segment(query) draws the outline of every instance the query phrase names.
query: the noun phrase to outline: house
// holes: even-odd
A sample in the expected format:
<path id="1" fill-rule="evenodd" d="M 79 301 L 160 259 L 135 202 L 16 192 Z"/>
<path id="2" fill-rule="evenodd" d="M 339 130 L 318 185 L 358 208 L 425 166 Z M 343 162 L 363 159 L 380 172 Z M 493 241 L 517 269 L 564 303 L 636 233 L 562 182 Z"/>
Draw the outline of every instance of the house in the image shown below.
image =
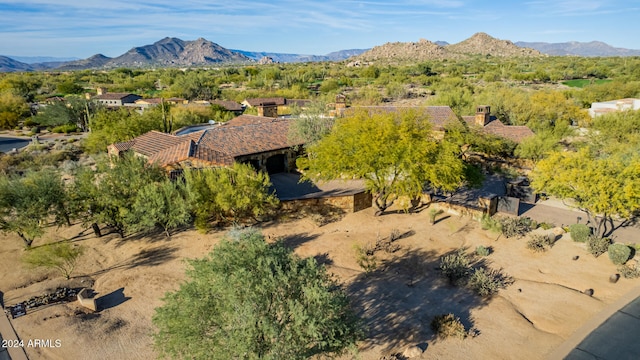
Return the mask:
<path id="1" fill-rule="evenodd" d="M 289 114 L 292 107 L 305 108 L 312 101 L 305 99 L 287 99 L 283 97 L 277 97 L 275 98 L 255 98 L 245 99 L 242 103 L 242 105 L 248 108 L 257 107 L 259 116 L 276 117 L 280 114 Z"/>
<path id="2" fill-rule="evenodd" d="M 535 135 L 531 129 L 526 126 L 518 126 L 506 125 L 490 113 L 490 106 L 486 105 L 481 105 L 476 107 L 476 115 L 472 116 L 463 116 L 462 118 L 469 127 L 479 128 L 482 132 L 500 137 L 519 143 L 528 138 Z"/>
<path id="3" fill-rule="evenodd" d="M 169 171 L 179 171 L 187 167 L 201 168 L 208 167 L 230 166 L 237 162 L 250 164 L 258 170 L 265 171 L 269 173 L 289 172 L 295 168 L 295 161 L 298 155 L 298 150 L 291 147 L 302 144 L 291 143 L 288 138 L 288 133 L 290 121 L 286 119 L 278 119 L 249 115 L 242 115 L 225 123 L 212 126 L 202 130 L 181 135 L 168 134 L 155 131 L 148 132 L 128 142 L 116 143 L 109 146 L 108 151 L 110 155 L 119 156 L 124 152 L 131 151 L 135 154 L 146 158 L 151 163 L 159 165 Z"/>
<path id="4" fill-rule="evenodd" d="M 632 98 L 626 98 L 624 99 L 614 100 L 602 102 L 598 102 L 592 103 L 590 109 L 588 110 L 589 114 L 592 118 L 606 114 L 614 112 L 629 110 L 640 110 L 640 99 Z"/>
<path id="5" fill-rule="evenodd" d="M 129 93 L 103 93 L 94 97 L 95 100 L 108 107 L 119 107 L 129 105 L 134 105 L 136 101 L 142 99 L 141 96 Z"/>
<path id="6" fill-rule="evenodd" d="M 223 108 L 227 111 L 232 112 L 236 115 L 241 115 L 244 111 L 244 106 L 234 101 L 220 100 L 213 100 L 209 101 L 210 106 L 211 105 L 217 105 Z"/>
<path id="7" fill-rule="evenodd" d="M 365 110 L 370 113 L 383 112 L 394 112 L 406 110 L 414 110 L 420 112 L 424 112 L 427 117 L 433 126 L 433 130 L 443 134 L 447 125 L 460 122 L 450 106 L 423 106 L 419 107 L 413 106 L 362 106 L 360 107 L 336 108 L 339 116 L 349 116 L 350 113 L 360 110 Z"/>

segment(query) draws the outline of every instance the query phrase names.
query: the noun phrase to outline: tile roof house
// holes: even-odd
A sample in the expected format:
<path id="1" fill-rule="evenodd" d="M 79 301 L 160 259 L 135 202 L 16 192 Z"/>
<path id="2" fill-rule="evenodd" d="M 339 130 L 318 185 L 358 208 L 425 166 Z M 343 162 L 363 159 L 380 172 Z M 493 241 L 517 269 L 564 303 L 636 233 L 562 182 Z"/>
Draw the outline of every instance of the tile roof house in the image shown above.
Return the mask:
<path id="1" fill-rule="evenodd" d="M 370 113 L 381 112 L 387 112 L 407 110 L 410 109 L 418 111 L 424 111 L 432 124 L 435 131 L 441 132 L 445 130 L 445 126 L 459 121 L 452 109 L 448 106 L 424 106 L 420 107 L 412 106 L 364 106 L 360 107 L 350 107 L 341 109 L 340 116 L 347 116 L 350 112 L 362 109 L 369 111 Z"/>
<path id="2" fill-rule="evenodd" d="M 220 124 L 203 130 L 181 135 L 168 134 L 155 131 L 148 132 L 130 141 L 112 144 L 108 148 L 109 154 L 118 156 L 125 151 L 133 151 L 136 155 L 145 157 L 150 162 L 158 165 L 168 170 L 177 170 L 186 167 L 205 167 L 230 166 L 235 162 L 250 163 L 257 169 L 273 173 L 291 171 L 295 166 L 295 160 L 298 153 L 291 147 L 299 144 L 292 144 L 288 139 L 289 120 L 268 118 L 249 115 L 242 115 L 224 124 Z"/>
<path id="3" fill-rule="evenodd" d="M 476 116 L 462 116 L 463 120 L 471 127 L 479 127 L 482 132 L 508 139 L 516 143 L 520 143 L 527 138 L 535 135 L 531 129 L 526 126 L 520 126 L 506 125 L 490 113 L 490 106 L 485 105 L 481 105 L 476 108 Z"/>

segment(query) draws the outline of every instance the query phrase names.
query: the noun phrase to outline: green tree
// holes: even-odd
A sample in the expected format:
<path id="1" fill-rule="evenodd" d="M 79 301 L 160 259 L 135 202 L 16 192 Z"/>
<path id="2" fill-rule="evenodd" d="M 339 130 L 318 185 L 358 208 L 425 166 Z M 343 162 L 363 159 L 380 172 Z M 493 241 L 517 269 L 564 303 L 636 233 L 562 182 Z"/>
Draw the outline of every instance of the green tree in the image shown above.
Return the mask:
<path id="1" fill-rule="evenodd" d="M 236 221 L 244 218 L 261 216 L 265 214 L 277 205 L 278 200 L 269 190 L 271 184 L 268 175 L 263 172 L 256 172 L 251 165 L 237 163 L 231 168 L 224 168 L 193 170 L 187 169 L 184 173 L 189 199 L 195 218 L 195 225 L 200 229 L 207 229 L 209 221 Z"/>
<path id="2" fill-rule="evenodd" d="M 329 133 L 334 123 L 334 118 L 329 116 L 326 111 L 326 102 L 319 101 L 312 103 L 303 110 L 294 113 L 296 116 L 290 124 L 288 137 L 292 143 L 296 143 L 310 145 L 317 142 Z"/>
<path id="3" fill-rule="evenodd" d="M 305 359 L 318 354 L 340 353 L 349 348 L 353 348 L 362 335 L 361 323 L 350 307 L 348 297 L 322 266 L 312 258 L 301 259 L 280 243 L 268 244 L 259 232 L 250 229 L 227 236 L 211 253 L 208 258 L 189 261 L 188 279 L 176 292 L 168 293 L 164 299 L 164 305 L 156 309 L 153 321 L 158 330 L 155 336 L 156 347 L 164 357 L 180 359 Z"/>
<path id="4" fill-rule="evenodd" d="M 84 252 L 84 247 L 80 245 L 74 245 L 67 241 L 44 245 L 30 250 L 24 254 L 22 260 L 28 265 L 35 268 L 39 267 L 56 270 L 67 279 L 69 279 L 80 257 Z"/>
<path id="5" fill-rule="evenodd" d="M 5 129 L 13 128 L 18 125 L 19 121 L 30 115 L 30 111 L 29 106 L 23 98 L 8 91 L 0 92 L 0 128 Z"/>
<path id="6" fill-rule="evenodd" d="M 52 171 L 28 172 L 24 177 L 18 176 L 9 177 L 5 176 L 0 177 L 0 230 L 17 234 L 24 242 L 25 246 L 29 248 L 35 239 L 42 236 L 51 216 L 55 217 L 56 223 L 68 223 L 69 218 L 65 202 L 66 193 L 60 177 Z"/>
<path id="7" fill-rule="evenodd" d="M 129 221 L 132 230 L 142 231 L 152 229 L 157 226 L 162 228 L 166 236 L 170 238 L 170 231 L 186 224 L 191 220 L 191 214 L 189 205 L 186 198 L 186 190 L 182 182 L 173 182 L 168 179 L 161 182 L 150 183 L 144 186 L 138 193 L 133 204 L 131 215 L 132 217 Z"/>
<path id="8" fill-rule="evenodd" d="M 614 155 L 600 154 L 585 146 L 577 152 L 555 152 L 539 162 L 532 173 L 532 185 L 536 191 L 541 192 L 564 199 L 572 199 L 578 208 L 586 213 L 590 220 L 596 224 L 598 237 L 608 236 L 617 228 L 638 214 L 640 207 L 640 155 L 637 153 L 633 155 L 620 154 Z M 618 225 L 614 225 L 614 216 L 625 220 Z"/>
<path id="9" fill-rule="evenodd" d="M 372 194 L 379 214 L 383 213 L 399 196 L 407 196 L 413 199 L 420 195 L 425 186 L 446 190 L 454 190 L 462 184 L 464 179 L 464 165 L 459 156 L 460 148 L 451 142 L 436 140 L 426 113 L 413 110 L 393 112 L 371 112 L 361 111 L 337 121 L 331 133 L 317 143 L 308 148 L 309 157 L 299 159 L 298 165 L 305 170 L 305 177 L 313 180 L 358 179 L 364 180 L 366 189 Z"/>

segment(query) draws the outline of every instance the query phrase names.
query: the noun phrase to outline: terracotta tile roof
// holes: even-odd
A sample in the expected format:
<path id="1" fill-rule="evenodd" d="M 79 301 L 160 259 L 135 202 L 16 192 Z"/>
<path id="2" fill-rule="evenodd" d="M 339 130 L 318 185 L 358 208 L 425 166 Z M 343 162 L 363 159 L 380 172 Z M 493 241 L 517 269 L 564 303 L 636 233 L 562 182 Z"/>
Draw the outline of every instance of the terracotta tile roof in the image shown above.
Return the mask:
<path id="1" fill-rule="evenodd" d="M 266 118 L 257 116 L 243 115 L 225 124 L 199 131 L 179 136 L 152 131 L 142 135 L 128 142 L 112 144 L 109 148 L 115 148 L 120 152 L 130 150 L 145 156 L 152 162 L 162 166 L 166 166 L 190 159 L 204 162 L 214 165 L 231 165 L 236 157 L 246 155 L 287 148 L 295 144 L 289 143 L 288 134 L 290 121 L 286 119 L 280 119 Z"/>
<path id="2" fill-rule="evenodd" d="M 424 106 L 420 107 L 410 106 L 364 106 L 362 107 L 353 107 L 345 109 L 344 114 L 348 115 L 350 111 L 357 111 L 357 109 L 364 109 L 373 112 L 379 111 L 384 112 L 400 111 L 410 109 L 418 111 L 424 111 L 433 125 L 434 130 L 444 130 L 444 126 L 452 122 L 458 121 L 457 117 L 449 106 Z"/>
<path id="3" fill-rule="evenodd" d="M 279 97 L 275 98 L 255 98 L 245 99 L 244 103 L 252 107 L 261 105 L 266 104 L 285 105 L 286 101 L 284 97 Z"/>
<path id="4" fill-rule="evenodd" d="M 242 105 L 234 101 L 218 100 L 213 100 L 209 102 L 212 105 L 218 105 L 222 107 L 228 111 L 242 111 L 243 109 Z"/>
<path id="5" fill-rule="evenodd" d="M 288 140 L 289 120 L 283 119 L 272 119 L 268 122 L 263 122 L 238 126 L 228 126 L 224 125 L 211 129 L 206 130 L 200 141 L 200 144 L 227 154 L 234 157 L 287 148 L 297 144 L 293 144 Z"/>
<path id="6" fill-rule="evenodd" d="M 535 135 L 531 129 L 526 126 L 518 126 L 506 125 L 499 120 L 495 116 L 491 116 L 491 121 L 481 129 L 486 133 L 502 137 L 518 143 L 531 136 Z M 475 116 L 462 116 L 463 120 L 470 126 L 479 127 L 475 121 Z"/>

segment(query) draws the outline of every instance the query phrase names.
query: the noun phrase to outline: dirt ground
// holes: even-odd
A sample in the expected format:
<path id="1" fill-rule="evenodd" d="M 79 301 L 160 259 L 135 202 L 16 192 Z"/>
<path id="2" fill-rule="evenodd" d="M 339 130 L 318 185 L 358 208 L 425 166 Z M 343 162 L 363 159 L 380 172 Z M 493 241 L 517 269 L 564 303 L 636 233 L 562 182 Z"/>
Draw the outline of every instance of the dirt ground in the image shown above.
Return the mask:
<path id="1" fill-rule="evenodd" d="M 396 213 L 375 217 L 371 208 L 320 227 L 308 218 L 265 224 L 260 227 L 268 239 L 283 238 L 301 257 L 313 256 L 325 263 L 344 285 L 368 326 L 369 337 L 360 344 L 359 359 L 376 360 L 386 355 L 404 352 L 408 347 L 417 346 L 424 350 L 423 359 L 542 359 L 590 318 L 634 287 L 640 284 L 640 280 L 621 279 L 616 283 L 609 283 L 609 276 L 615 272 L 615 267 L 605 255 L 596 259 L 587 252 L 583 244 L 572 242 L 567 233 L 546 253 L 534 253 L 525 248 L 526 239 L 506 239 L 481 229 L 477 220 L 445 213 L 435 225 L 429 224 L 428 210 L 412 214 Z M 153 327 L 151 319 L 165 292 L 177 289 L 184 277 L 185 259 L 202 257 L 209 252 L 224 234 L 223 230 L 202 234 L 192 230 L 175 234 L 169 241 L 162 235 L 121 239 L 113 233 L 100 238 L 76 225 L 70 228 L 53 229 L 45 238 L 36 241 L 35 245 L 68 238 L 87 249 L 70 281 L 53 272 L 27 269 L 20 261 L 23 250 L 21 241 L 14 235 L 2 235 L 0 255 L 0 285 L 5 305 L 11 305 L 60 286 L 90 287 L 96 291 L 100 312 L 93 313 L 80 307 L 76 302 L 39 308 L 12 322 L 22 340 L 37 339 L 62 340 L 58 348 L 26 348 L 31 359 L 151 359 L 156 357 L 152 344 Z M 489 267 L 499 269 L 514 278 L 514 283 L 490 299 L 483 299 L 462 288 L 451 286 L 438 275 L 439 256 L 461 247 L 475 249 L 480 244 L 493 250 L 484 260 Z M 392 254 L 378 252 L 378 269 L 367 275 L 357 266 L 354 248 L 390 234 L 395 229 L 403 235 L 396 242 L 402 249 Z M 451 312 L 458 316 L 468 328 L 475 328 L 477 336 L 464 339 L 436 339 L 429 325 L 434 316 Z M 593 297 L 581 293 L 586 289 L 594 289 Z"/>

